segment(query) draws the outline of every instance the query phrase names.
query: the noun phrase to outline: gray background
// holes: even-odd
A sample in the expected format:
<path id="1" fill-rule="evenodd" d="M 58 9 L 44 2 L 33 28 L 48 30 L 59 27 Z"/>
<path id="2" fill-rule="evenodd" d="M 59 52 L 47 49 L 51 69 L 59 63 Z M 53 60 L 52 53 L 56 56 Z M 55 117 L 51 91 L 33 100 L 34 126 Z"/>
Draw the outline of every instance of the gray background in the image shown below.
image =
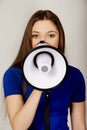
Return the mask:
<path id="1" fill-rule="evenodd" d="M 70 64 L 74 66 L 79 68 L 82 72 L 85 78 L 86 83 L 87 85 L 87 60 L 86 56 L 87 48 L 87 1 L 85 0 L 38 0 L 37 1 L 33 0 L 0 0 L 0 130 L 11 130 L 11 129 L 8 118 L 6 113 L 5 102 L 3 91 L 2 83 L 3 75 L 5 71 L 9 66 L 12 62 L 16 56 L 20 45 L 25 28 L 30 16 L 37 10 L 40 9 L 49 9 L 51 10 L 59 16 L 64 28 L 66 37 L 66 49 L 65 54 Z M 69 119 L 69 126 L 70 124 L 70 117 Z"/>

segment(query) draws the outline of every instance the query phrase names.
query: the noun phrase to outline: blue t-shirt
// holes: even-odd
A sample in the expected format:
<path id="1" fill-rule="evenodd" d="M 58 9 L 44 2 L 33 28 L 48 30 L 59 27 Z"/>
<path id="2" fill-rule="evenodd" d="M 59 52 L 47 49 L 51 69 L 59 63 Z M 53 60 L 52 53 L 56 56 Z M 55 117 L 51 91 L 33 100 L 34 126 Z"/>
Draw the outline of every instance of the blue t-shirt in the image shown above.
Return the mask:
<path id="1" fill-rule="evenodd" d="M 49 91 L 50 95 L 50 130 L 69 130 L 67 123 L 68 109 L 70 106 L 72 102 L 81 102 L 85 101 L 85 82 L 82 73 L 77 68 L 70 66 L 68 66 L 68 68 L 66 76 L 62 83 L 57 87 Z M 24 79 L 21 70 L 15 67 L 11 67 L 6 71 L 4 75 L 3 82 L 5 97 L 11 95 L 18 94 L 23 95 L 24 91 L 23 93 L 24 88 L 23 84 Z M 30 130 L 44 130 L 44 110 L 46 102 L 45 91 L 43 91 L 38 107 L 36 112 L 35 117 L 29 129 Z M 31 93 L 32 93 L 33 89 L 30 85 L 28 85 L 26 90 L 25 97 L 25 101 L 27 100 Z"/>

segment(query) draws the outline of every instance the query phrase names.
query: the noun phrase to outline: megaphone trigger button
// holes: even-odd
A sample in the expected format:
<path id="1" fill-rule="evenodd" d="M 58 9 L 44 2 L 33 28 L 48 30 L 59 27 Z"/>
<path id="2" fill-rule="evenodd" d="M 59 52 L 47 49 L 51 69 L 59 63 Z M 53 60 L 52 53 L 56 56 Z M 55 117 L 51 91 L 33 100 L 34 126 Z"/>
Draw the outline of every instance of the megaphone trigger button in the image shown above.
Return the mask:
<path id="1" fill-rule="evenodd" d="M 45 94 L 44 94 L 46 98 L 49 98 L 50 94 L 49 92 L 45 92 Z"/>
<path id="2" fill-rule="evenodd" d="M 46 98 L 47 97 L 50 95 L 46 94 Z"/>

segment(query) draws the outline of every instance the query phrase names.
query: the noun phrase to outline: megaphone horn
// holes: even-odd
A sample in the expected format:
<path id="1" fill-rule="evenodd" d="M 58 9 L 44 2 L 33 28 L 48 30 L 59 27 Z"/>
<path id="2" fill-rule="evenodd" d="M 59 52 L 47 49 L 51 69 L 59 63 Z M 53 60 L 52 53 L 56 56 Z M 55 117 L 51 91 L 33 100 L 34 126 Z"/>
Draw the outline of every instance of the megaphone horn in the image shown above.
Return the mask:
<path id="1" fill-rule="evenodd" d="M 55 48 L 45 43 L 39 43 L 35 48 L 30 51 L 32 52 L 28 52 L 30 53 L 25 57 L 25 59 L 23 63 L 23 74 L 25 78 L 28 83 L 29 84 L 33 87 L 37 89 L 44 90 L 48 90 L 58 86 L 64 79 L 66 75 L 67 70 L 67 66 L 68 64 L 66 59 L 64 55 L 61 53 Z"/>

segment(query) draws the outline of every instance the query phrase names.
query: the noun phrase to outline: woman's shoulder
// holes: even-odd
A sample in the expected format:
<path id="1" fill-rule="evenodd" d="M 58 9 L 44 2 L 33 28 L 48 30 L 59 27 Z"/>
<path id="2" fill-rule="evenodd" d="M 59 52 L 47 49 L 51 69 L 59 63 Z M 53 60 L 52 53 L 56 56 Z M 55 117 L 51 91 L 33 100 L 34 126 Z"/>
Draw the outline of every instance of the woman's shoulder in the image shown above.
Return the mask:
<path id="1" fill-rule="evenodd" d="M 23 92 L 22 93 L 23 89 L 23 78 L 21 70 L 15 67 L 11 67 L 7 69 L 4 74 L 3 79 L 3 84 L 5 95 L 6 96 L 14 94 L 22 94 Z"/>
<path id="2" fill-rule="evenodd" d="M 80 69 L 76 67 L 69 65 L 68 66 L 68 72 L 73 75 L 83 75 Z"/>
<path id="3" fill-rule="evenodd" d="M 85 86 L 85 79 L 83 74 L 79 68 L 69 65 L 68 68 L 68 75 L 71 79 L 73 84 L 75 85 L 75 83 L 78 87 L 78 83 L 80 86 Z"/>
<path id="4" fill-rule="evenodd" d="M 13 67 L 13 66 L 9 68 L 5 71 L 4 76 L 9 77 L 9 76 L 16 77 L 18 78 L 19 76 L 19 78 L 23 76 L 22 75 L 21 69 L 20 69 L 16 67 Z"/>
<path id="5" fill-rule="evenodd" d="M 69 81 L 71 81 L 72 93 L 72 102 L 80 102 L 85 101 L 86 97 L 85 92 L 86 87 L 85 84 L 85 80 L 83 75 L 81 71 L 79 71 L 81 70 L 77 68 L 72 66 L 67 67 L 69 68 L 69 76 L 71 80 Z"/>

